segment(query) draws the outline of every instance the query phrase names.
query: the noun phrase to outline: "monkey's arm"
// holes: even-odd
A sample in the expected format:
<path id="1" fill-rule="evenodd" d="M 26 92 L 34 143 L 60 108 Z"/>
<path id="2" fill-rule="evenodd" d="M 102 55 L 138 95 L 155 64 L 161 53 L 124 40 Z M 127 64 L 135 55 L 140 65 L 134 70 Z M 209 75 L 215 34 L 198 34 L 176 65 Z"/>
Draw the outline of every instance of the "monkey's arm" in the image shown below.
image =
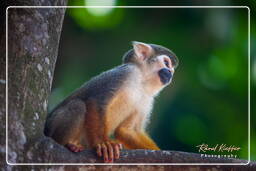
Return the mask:
<path id="1" fill-rule="evenodd" d="M 140 120 L 137 113 L 134 113 L 127 119 L 116 129 L 115 134 L 115 138 L 123 144 L 124 144 L 125 147 L 129 149 L 143 149 L 160 150 L 160 149 L 156 144 L 144 131 L 141 127 L 142 122 L 141 118 Z"/>
<path id="2" fill-rule="evenodd" d="M 98 109 L 99 107 L 95 101 L 88 101 L 87 104 L 87 116 L 85 122 L 86 137 L 88 144 L 90 148 L 96 149 L 97 154 L 99 157 L 103 157 L 105 163 L 106 162 L 113 162 L 114 158 L 117 159 L 120 157 L 120 150 L 122 147 L 120 143 L 112 140 L 108 135 L 106 129 L 105 123 L 104 122 L 104 118 L 101 113 L 99 113 Z"/>

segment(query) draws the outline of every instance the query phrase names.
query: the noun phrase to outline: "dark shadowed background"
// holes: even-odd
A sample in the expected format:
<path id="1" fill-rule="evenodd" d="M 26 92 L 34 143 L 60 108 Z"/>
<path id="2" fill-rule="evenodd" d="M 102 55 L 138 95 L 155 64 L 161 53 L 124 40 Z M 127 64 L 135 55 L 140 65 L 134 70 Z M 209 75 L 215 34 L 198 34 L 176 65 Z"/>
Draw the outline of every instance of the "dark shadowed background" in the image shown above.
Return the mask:
<path id="1" fill-rule="evenodd" d="M 173 83 L 162 91 L 156 101 L 148 131 L 152 137 L 162 149 L 192 152 L 198 152 L 197 145 L 205 143 L 211 146 L 222 143 L 241 147 L 240 151 L 230 153 L 224 152 L 215 154 L 237 154 L 239 158 L 247 159 L 248 153 L 248 8 L 242 8 L 217 8 L 193 8 L 171 8 L 167 9 L 153 8 L 148 9 L 136 8 L 118 8 L 113 9 L 107 8 L 71 8 L 66 11 L 60 43 L 59 54 L 54 75 L 51 95 L 49 99 L 49 111 L 73 91 L 92 77 L 121 63 L 121 59 L 124 53 L 130 49 L 132 40 L 163 45 L 174 51 L 180 60 L 180 64 L 175 73 Z M 256 61 L 252 59 L 252 69 L 251 85 L 255 87 L 256 79 Z M 251 146 L 256 147 L 256 137 L 254 132 L 251 136 Z M 118 5 L 119 1 L 111 0 L 108 5 Z M 251 151 L 251 158 L 256 160 L 256 151 Z M 74 4 L 70 1 L 70 5 L 84 5 L 84 3 L 78 2 Z M 251 41 L 256 41 L 254 33 L 251 37 Z M 255 125 L 251 124 L 251 129 L 256 129 Z M 255 46 L 251 50 L 255 53 Z M 89 0 L 86 5 L 91 5 Z M 250 95 L 255 99 L 255 94 Z"/>

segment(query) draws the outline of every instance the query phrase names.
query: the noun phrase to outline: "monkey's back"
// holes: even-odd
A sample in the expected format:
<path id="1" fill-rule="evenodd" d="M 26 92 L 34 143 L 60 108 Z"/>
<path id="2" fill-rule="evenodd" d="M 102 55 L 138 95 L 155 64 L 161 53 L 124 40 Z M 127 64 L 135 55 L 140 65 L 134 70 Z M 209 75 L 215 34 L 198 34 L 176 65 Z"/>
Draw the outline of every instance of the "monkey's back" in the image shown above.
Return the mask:
<path id="1" fill-rule="evenodd" d="M 77 97 L 83 100 L 83 101 L 87 101 L 88 99 L 92 99 L 97 101 L 97 102 L 100 106 L 104 106 L 106 103 L 123 84 L 124 82 L 127 78 L 129 73 L 131 73 L 132 68 L 127 64 L 123 65 L 121 65 L 114 68 L 105 72 L 104 72 L 97 76 L 92 78 L 91 80 L 86 83 L 81 87 L 80 92 L 77 93 Z"/>
<path id="2" fill-rule="evenodd" d="M 90 99 L 91 100 L 96 100 L 99 105 L 103 107 L 106 103 L 114 94 L 117 89 L 123 84 L 126 79 L 128 75 L 128 74 L 132 72 L 132 66 L 129 64 L 123 64 L 112 69 L 104 72 L 94 77 L 88 81 L 84 83 L 81 87 L 77 89 L 73 92 L 66 98 L 53 109 L 48 115 L 49 118 L 58 108 L 59 108 L 65 105 L 70 101 L 74 99 L 80 99 L 85 102 Z"/>

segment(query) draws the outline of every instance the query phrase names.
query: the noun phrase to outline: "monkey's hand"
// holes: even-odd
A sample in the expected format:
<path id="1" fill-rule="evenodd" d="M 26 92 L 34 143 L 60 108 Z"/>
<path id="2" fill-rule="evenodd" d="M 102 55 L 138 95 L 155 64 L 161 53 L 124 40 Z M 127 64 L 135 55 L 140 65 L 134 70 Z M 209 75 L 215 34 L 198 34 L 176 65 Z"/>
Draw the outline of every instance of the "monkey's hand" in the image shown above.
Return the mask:
<path id="1" fill-rule="evenodd" d="M 99 157 L 103 157 L 104 162 L 107 163 L 111 163 L 115 160 L 113 159 L 118 159 L 120 156 L 120 151 L 123 147 L 122 144 L 115 141 L 111 141 L 112 140 L 108 141 L 105 141 L 107 142 L 97 144 L 96 149 L 97 154 Z"/>

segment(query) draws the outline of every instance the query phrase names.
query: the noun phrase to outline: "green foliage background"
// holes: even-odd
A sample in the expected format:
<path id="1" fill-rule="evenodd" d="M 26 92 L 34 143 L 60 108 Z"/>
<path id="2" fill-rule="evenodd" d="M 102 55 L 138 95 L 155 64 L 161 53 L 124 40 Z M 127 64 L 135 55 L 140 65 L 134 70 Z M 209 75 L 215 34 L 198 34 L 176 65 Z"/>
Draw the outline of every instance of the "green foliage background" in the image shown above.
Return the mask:
<path id="1" fill-rule="evenodd" d="M 148 131 L 152 137 L 162 149 L 194 152 L 198 152 L 197 145 L 205 143 L 211 146 L 222 143 L 242 147 L 238 154 L 239 158 L 247 159 L 248 153 L 248 19 L 248 8 L 228 8 L 153 8 L 116 8 L 104 13 L 104 9 L 99 12 L 82 8 L 68 8 L 66 14 L 60 44 L 59 55 L 55 71 L 52 93 L 49 99 L 49 110 L 92 77 L 121 63 L 121 58 L 124 53 L 131 48 L 131 41 L 135 40 L 145 42 L 163 45 L 173 50 L 179 58 L 180 64 L 176 71 L 172 85 L 164 89 L 156 100 Z M 251 138 L 251 158 L 256 160 L 256 133 L 252 131 Z M 256 65 L 255 58 L 251 58 L 252 67 L 251 84 L 254 91 L 256 80 Z M 128 3 L 117 1 L 116 5 L 141 5 L 134 2 Z M 255 32 L 251 32 L 251 41 L 255 46 L 256 40 Z M 83 1 L 70 2 L 70 5 L 85 5 Z M 254 117 L 251 122 L 251 130 L 255 130 Z M 251 47 L 252 53 L 255 57 L 255 47 Z M 226 5 L 237 5 L 230 1 Z M 251 93 L 251 98 L 255 98 L 255 94 Z M 256 24 L 252 23 L 253 29 Z"/>

